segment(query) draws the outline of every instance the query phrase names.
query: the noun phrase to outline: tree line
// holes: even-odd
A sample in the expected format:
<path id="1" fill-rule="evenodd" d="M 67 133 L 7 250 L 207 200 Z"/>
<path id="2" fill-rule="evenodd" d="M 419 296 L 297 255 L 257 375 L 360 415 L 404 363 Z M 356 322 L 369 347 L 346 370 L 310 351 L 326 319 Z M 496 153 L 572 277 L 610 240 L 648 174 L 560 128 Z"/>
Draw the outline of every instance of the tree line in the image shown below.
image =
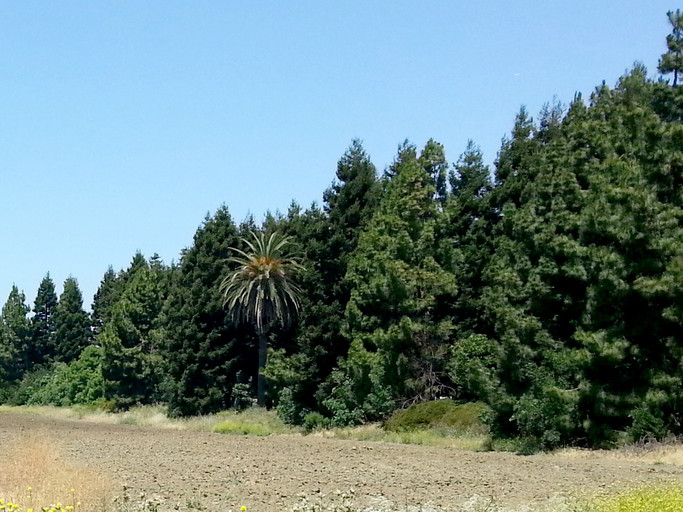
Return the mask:
<path id="1" fill-rule="evenodd" d="M 338 161 L 335 181 L 323 195 L 323 204 L 304 209 L 294 202 L 285 214 L 268 214 L 260 226 L 250 218 L 236 224 L 225 205 L 206 218 L 176 265 L 136 254 L 126 270 L 106 270 L 88 315 L 75 279 L 69 278 L 59 299 L 49 274 L 42 280 L 32 309 L 15 286 L 2 310 L 0 326 L 0 400 L 10 403 L 98 403 L 118 409 L 145 403 L 167 403 L 170 415 L 186 416 L 253 404 L 259 378 L 268 383 L 260 399 L 291 423 L 316 422 L 322 425 L 349 425 L 381 420 L 398 408 L 443 396 L 488 404 L 487 421 L 496 437 L 520 436 L 547 448 L 569 443 L 600 446 L 622 439 L 683 434 L 683 94 L 676 83 L 683 66 L 683 15 L 678 11 L 669 13 L 672 31 L 658 70 L 674 74 L 673 83 L 648 78 L 644 66 L 636 65 L 611 88 L 603 83 L 585 100 L 578 94 L 569 105 L 547 104 L 535 119 L 522 107 L 490 170 L 472 141 L 453 165 L 447 161 L 444 147 L 432 139 L 421 149 L 408 142 L 400 145 L 394 161 L 380 174 L 357 139 Z M 274 330 L 237 322 L 220 285 L 242 265 L 236 255 L 248 253 L 257 234 L 281 233 L 301 270 L 293 277 L 299 299 L 297 320 Z"/>

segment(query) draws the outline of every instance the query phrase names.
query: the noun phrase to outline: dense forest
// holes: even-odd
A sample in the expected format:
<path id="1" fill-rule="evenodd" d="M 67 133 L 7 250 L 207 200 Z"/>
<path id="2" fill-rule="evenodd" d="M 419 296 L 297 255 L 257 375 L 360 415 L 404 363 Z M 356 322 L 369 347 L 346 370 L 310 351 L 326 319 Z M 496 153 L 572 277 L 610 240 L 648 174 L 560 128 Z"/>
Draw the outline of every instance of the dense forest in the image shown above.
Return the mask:
<path id="1" fill-rule="evenodd" d="M 658 69 L 664 76 L 653 80 L 638 63 L 612 88 L 603 83 L 586 99 L 577 94 L 569 104 L 548 103 L 535 119 L 522 107 L 490 170 L 476 144 L 470 141 L 456 163 L 448 163 L 444 147 L 432 139 L 421 149 L 407 141 L 399 146 L 395 160 L 380 174 L 358 140 L 353 141 L 337 164 L 336 177 L 320 205 L 304 209 L 294 202 L 285 214 L 267 215 L 261 226 L 249 219 L 237 224 L 225 205 L 206 217 L 176 265 L 135 253 L 127 269 L 106 271 L 87 314 L 76 279 L 68 278 L 59 297 L 49 273 L 42 280 L 32 307 L 15 286 L 2 309 L 0 327 L 0 402 L 15 404 L 58 404 L 97 403 L 116 410 L 136 404 L 165 403 L 173 416 L 197 415 L 259 403 L 276 409 L 287 422 L 342 426 L 382 420 L 398 408 L 442 397 L 488 404 L 487 423 L 495 436 L 530 438 L 547 448 L 569 443 L 602 447 L 620 439 L 683 433 L 683 89 L 676 84 L 683 67 L 683 14 L 669 13 L 672 29 Z M 263 265 L 266 249 L 289 285 L 288 295 L 261 319 L 235 309 L 254 297 L 233 295 L 249 259 Z"/>

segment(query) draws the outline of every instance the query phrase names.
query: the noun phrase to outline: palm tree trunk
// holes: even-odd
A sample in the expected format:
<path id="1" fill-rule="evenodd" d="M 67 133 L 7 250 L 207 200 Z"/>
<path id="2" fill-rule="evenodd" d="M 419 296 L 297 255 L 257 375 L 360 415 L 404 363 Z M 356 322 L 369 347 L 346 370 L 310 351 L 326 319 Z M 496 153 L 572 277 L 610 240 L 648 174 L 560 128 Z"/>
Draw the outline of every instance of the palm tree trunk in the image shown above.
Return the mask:
<path id="1" fill-rule="evenodd" d="M 267 331 L 259 332 L 258 361 L 257 394 L 258 406 L 266 407 L 266 381 L 264 372 L 267 360 L 267 350 L 268 346 L 267 339 Z"/>

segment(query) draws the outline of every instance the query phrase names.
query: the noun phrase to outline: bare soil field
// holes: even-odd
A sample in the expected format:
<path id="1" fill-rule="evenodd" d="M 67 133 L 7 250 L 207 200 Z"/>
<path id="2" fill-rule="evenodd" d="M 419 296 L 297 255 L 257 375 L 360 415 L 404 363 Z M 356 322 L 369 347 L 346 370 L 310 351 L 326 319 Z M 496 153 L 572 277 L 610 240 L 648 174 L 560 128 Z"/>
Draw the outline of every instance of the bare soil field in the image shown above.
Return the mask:
<path id="1" fill-rule="evenodd" d="M 243 505 L 250 511 L 286 511 L 299 501 L 302 494 L 313 498 L 319 493 L 354 490 L 357 505 L 371 505 L 389 501 L 398 509 L 408 506 L 430 505 L 443 510 L 455 509 L 474 496 L 493 498 L 497 504 L 514 507 L 526 504 L 542 504 L 553 497 L 597 492 L 602 489 L 660 482 L 683 481 L 683 465 L 621 456 L 603 452 L 569 452 L 528 456 L 497 452 L 479 453 L 445 448 L 351 441 L 311 436 L 288 435 L 253 437 L 98 423 L 13 413 L 0 413 L 0 450 L 7 465 L 7 456 L 18 458 L 14 448 L 41 438 L 61 450 L 59 464 L 74 468 L 106 485 L 112 495 L 121 497 L 124 484 L 133 499 L 153 497 L 161 503 L 160 510 L 199 509 L 217 511 L 237 510 Z M 0 468 L 0 489 L 4 483 Z"/>

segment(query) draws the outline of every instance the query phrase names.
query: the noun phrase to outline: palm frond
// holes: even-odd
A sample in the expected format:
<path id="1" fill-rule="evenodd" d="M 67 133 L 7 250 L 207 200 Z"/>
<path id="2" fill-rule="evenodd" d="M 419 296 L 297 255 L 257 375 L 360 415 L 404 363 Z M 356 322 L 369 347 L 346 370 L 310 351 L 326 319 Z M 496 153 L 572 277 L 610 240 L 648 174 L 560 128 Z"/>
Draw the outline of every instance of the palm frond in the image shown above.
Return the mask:
<path id="1" fill-rule="evenodd" d="M 257 330 L 262 333 L 276 323 L 284 326 L 293 322 L 300 309 L 301 290 L 292 280 L 296 273 L 304 269 L 297 258 L 286 253 L 290 238 L 274 232 L 269 235 L 251 232 L 253 241 L 245 238 L 241 240 L 248 249 L 232 248 L 233 256 L 227 261 L 237 266 L 222 281 L 220 289 L 224 297 L 224 305 L 228 310 L 235 323 L 253 322 Z"/>

